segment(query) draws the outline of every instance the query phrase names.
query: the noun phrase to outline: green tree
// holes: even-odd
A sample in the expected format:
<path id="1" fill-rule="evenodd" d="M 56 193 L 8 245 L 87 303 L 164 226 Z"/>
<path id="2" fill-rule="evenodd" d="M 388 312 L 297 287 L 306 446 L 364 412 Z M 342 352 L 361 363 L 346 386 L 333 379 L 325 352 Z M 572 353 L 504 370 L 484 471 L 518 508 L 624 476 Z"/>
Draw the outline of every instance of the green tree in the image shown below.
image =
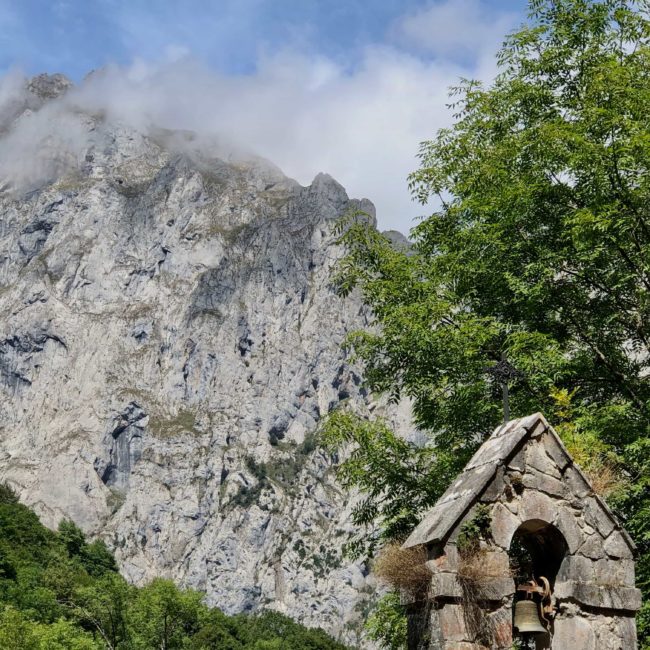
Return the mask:
<path id="1" fill-rule="evenodd" d="M 0 614 L 0 648 L 7 650 L 40 650 L 40 645 L 35 632 L 35 625 L 26 619 L 20 611 L 7 605 Z"/>
<path id="2" fill-rule="evenodd" d="M 365 627 L 369 638 L 388 650 L 401 650 L 407 647 L 408 634 L 406 620 L 399 595 L 395 593 L 390 593 L 380 599 L 368 619 Z"/>
<path id="3" fill-rule="evenodd" d="M 117 572 L 117 566 L 113 557 L 102 540 L 97 540 L 89 544 L 86 540 L 83 531 L 73 522 L 69 520 L 61 520 L 58 528 L 59 540 L 64 544 L 70 558 L 76 558 L 89 574 L 98 577 L 108 572 Z"/>
<path id="4" fill-rule="evenodd" d="M 36 647 L 40 650 L 104 650 L 104 645 L 97 642 L 93 639 L 91 635 L 75 626 L 73 622 L 63 619 L 61 619 L 51 624 L 35 626 L 34 633 L 38 644 Z"/>
<path id="5" fill-rule="evenodd" d="M 86 544 L 85 536 L 82 530 L 73 522 L 70 520 L 64 519 L 60 521 L 58 528 L 59 539 L 64 545 L 70 557 L 78 557 L 81 555 Z"/>
<path id="6" fill-rule="evenodd" d="M 364 497 L 355 507 L 353 514 L 356 524 L 372 529 L 348 544 L 345 550 L 348 555 L 355 557 L 372 552 L 381 539 L 400 539 L 406 536 L 417 522 L 417 513 L 434 502 L 452 476 L 443 471 L 443 459 L 433 455 L 433 448 L 416 446 L 407 442 L 398 436 L 381 420 L 371 421 L 364 420 L 349 411 L 339 410 L 330 414 L 321 431 L 323 442 L 334 450 L 341 445 L 354 446 L 354 452 L 338 468 L 337 477 L 345 488 L 363 487 Z M 383 524 L 380 537 L 371 527 L 378 518 Z M 452 473 L 456 465 L 451 464 Z M 430 470 L 435 466 L 437 471 Z"/>
<path id="7" fill-rule="evenodd" d="M 192 650 L 204 650 L 208 648 L 218 648 L 222 650 L 244 650 L 245 646 L 242 640 L 245 636 L 245 625 L 239 626 L 234 618 L 227 616 L 217 609 L 210 609 L 204 608 L 199 612 L 200 622 L 200 630 L 192 636 L 188 647 Z"/>
<path id="8" fill-rule="evenodd" d="M 238 619 L 245 631 L 245 647 L 255 650 L 292 650 L 297 647 L 303 650 L 346 650 L 343 645 L 335 641 L 320 629 L 309 629 L 298 624 L 290 618 L 280 613 L 272 611 L 265 611 L 252 616 L 239 615 Z"/>
<path id="9" fill-rule="evenodd" d="M 110 572 L 89 584 L 78 588 L 75 592 L 70 603 L 72 611 L 79 622 L 85 627 L 94 631 L 103 641 L 108 650 L 114 650 L 131 647 L 130 637 L 127 625 L 127 613 L 134 591 L 119 574 Z"/>
<path id="10" fill-rule="evenodd" d="M 130 605 L 128 616 L 129 634 L 134 650 L 148 650 L 152 648 L 163 650 L 170 650 L 183 647 L 186 639 L 199 631 L 199 614 L 202 607 L 201 596 L 198 592 L 180 590 L 171 580 L 155 579 L 148 585 L 139 590 Z"/>
<path id="11" fill-rule="evenodd" d="M 117 566 L 114 557 L 107 547 L 103 540 L 97 540 L 85 545 L 82 558 L 82 563 L 87 572 L 92 576 L 99 577 L 111 573 L 117 572 Z"/>
<path id="12" fill-rule="evenodd" d="M 341 239 L 348 251 L 337 280 L 343 294 L 357 286 L 374 315 L 374 329 L 354 334 L 349 342 L 366 367 L 366 380 L 372 390 L 412 398 L 416 423 L 430 434 L 429 446 L 436 458 L 413 491 L 414 508 L 403 513 L 404 526 L 396 526 L 392 503 L 409 501 L 401 490 L 394 496 L 389 486 L 373 492 L 378 477 L 355 468 L 375 470 L 358 427 L 337 438 L 340 443 L 357 442 L 353 456 L 342 463 L 342 473 L 370 496 L 361 513 L 375 509 L 386 537 L 402 538 L 417 515 L 432 502 L 504 415 L 503 391 L 507 386 L 512 417 L 542 410 L 552 419 L 581 463 L 594 475 L 606 468 L 616 470 L 628 489 L 613 491 L 608 498 L 639 545 L 638 585 L 650 596 L 650 193 L 650 61 L 648 3 L 619 0 L 531 0 L 529 23 L 507 38 L 498 57 L 499 74 L 489 87 L 466 79 L 450 92 L 455 124 L 420 146 L 421 167 L 410 177 L 410 187 L 421 203 L 434 202 L 440 207 L 413 230 L 411 250 L 398 250 L 358 217 L 341 224 Z M 419 449 L 406 447 L 397 461 L 405 470 L 419 463 Z M 648 611 L 638 618 L 641 641 L 649 647 Z M 336 431 L 329 441 L 337 445 Z"/>

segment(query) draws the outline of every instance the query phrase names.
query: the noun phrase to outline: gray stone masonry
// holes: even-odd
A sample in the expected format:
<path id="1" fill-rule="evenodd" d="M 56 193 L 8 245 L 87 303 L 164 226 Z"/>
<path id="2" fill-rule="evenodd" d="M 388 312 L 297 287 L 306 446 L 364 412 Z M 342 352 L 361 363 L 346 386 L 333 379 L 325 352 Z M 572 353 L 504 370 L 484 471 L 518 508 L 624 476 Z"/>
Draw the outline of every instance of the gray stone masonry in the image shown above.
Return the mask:
<path id="1" fill-rule="evenodd" d="M 523 540 L 533 551 L 536 578 L 545 574 L 551 581 L 555 614 L 548 626 L 549 633 L 537 635 L 537 650 L 633 650 L 637 647 L 634 615 L 641 605 L 640 591 L 635 587 L 633 542 L 601 498 L 595 494 L 584 474 L 574 463 L 557 434 L 540 413 L 501 425 L 476 453 L 463 472 L 411 534 L 404 547 L 425 544 L 429 551 L 429 566 L 433 574 L 428 601 L 409 603 L 411 627 L 418 620 L 418 632 L 410 634 L 410 650 L 476 650 L 484 648 L 509 649 L 513 643 L 512 611 L 517 596 L 511 561 L 513 539 Z M 457 543 L 464 524 L 473 518 L 480 504 L 488 506 L 490 527 L 473 556 L 479 567 L 479 575 L 470 574 Z"/>

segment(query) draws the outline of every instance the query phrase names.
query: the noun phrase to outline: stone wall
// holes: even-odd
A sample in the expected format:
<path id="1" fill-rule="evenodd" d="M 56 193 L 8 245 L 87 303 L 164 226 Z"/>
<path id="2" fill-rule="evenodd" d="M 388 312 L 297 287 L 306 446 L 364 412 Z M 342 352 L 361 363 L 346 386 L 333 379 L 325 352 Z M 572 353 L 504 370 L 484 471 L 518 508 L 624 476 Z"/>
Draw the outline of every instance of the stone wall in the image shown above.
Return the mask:
<path id="1" fill-rule="evenodd" d="M 515 532 L 521 531 L 543 549 L 553 587 L 553 598 L 556 614 L 548 635 L 538 635 L 537 648 L 583 650 L 631 650 L 637 647 L 634 613 L 640 606 L 640 593 L 635 587 L 632 542 L 573 462 L 551 427 L 537 426 L 495 471 L 494 477 L 443 542 L 430 545 L 429 566 L 433 572 L 430 603 L 411 603 L 412 617 L 426 609 L 430 622 L 429 634 L 421 634 L 411 644 L 412 649 L 459 650 L 512 647 L 512 610 L 516 594 L 509 553 Z M 487 504 L 490 512 L 490 529 L 481 541 L 478 553 L 481 574 L 478 580 L 469 582 L 469 595 L 463 562 L 457 543 L 464 524 L 472 519 L 479 503 Z"/>

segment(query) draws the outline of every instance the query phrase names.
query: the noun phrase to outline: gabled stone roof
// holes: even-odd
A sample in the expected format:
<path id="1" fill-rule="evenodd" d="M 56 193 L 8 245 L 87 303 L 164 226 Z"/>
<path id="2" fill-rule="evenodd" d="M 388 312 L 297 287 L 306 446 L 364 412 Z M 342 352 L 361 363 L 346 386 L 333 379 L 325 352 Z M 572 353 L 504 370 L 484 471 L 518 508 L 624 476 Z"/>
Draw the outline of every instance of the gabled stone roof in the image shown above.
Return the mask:
<path id="1" fill-rule="evenodd" d="M 454 530 L 474 504 L 480 500 L 481 496 L 495 477 L 500 467 L 508 465 L 510 461 L 532 436 L 547 432 L 555 438 L 559 453 L 553 460 L 561 472 L 571 465 L 575 469 L 580 480 L 592 494 L 605 515 L 614 523 L 615 528 L 619 530 L 632 551 L 636 550 L 634 543 L 608 507 L 601 498 L 594 494 L 587 478 L 575 464 L 559 437 L 540 412 L 526 417 L 510 421 L 498 427 L 478 450 L 455 481 L 451 485 L 430 511 L 428 511 L 404 544 L 405 548 L 425 544 L 444 542 Z"/>

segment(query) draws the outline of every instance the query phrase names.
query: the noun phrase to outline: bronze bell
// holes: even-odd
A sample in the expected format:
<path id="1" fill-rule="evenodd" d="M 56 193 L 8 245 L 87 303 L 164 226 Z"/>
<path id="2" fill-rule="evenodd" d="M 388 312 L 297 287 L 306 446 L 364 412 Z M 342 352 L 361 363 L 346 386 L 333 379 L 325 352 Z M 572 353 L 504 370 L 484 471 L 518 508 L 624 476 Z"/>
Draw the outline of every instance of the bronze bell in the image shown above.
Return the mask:
<path id="1" fill-rule="evenodd" d="M 521 600 L 515 603 L 514 625 L 520 633 L 544 633 L 547 631 L 541 623 L 539 615 L 538 605 L 532 600 Z"/>

